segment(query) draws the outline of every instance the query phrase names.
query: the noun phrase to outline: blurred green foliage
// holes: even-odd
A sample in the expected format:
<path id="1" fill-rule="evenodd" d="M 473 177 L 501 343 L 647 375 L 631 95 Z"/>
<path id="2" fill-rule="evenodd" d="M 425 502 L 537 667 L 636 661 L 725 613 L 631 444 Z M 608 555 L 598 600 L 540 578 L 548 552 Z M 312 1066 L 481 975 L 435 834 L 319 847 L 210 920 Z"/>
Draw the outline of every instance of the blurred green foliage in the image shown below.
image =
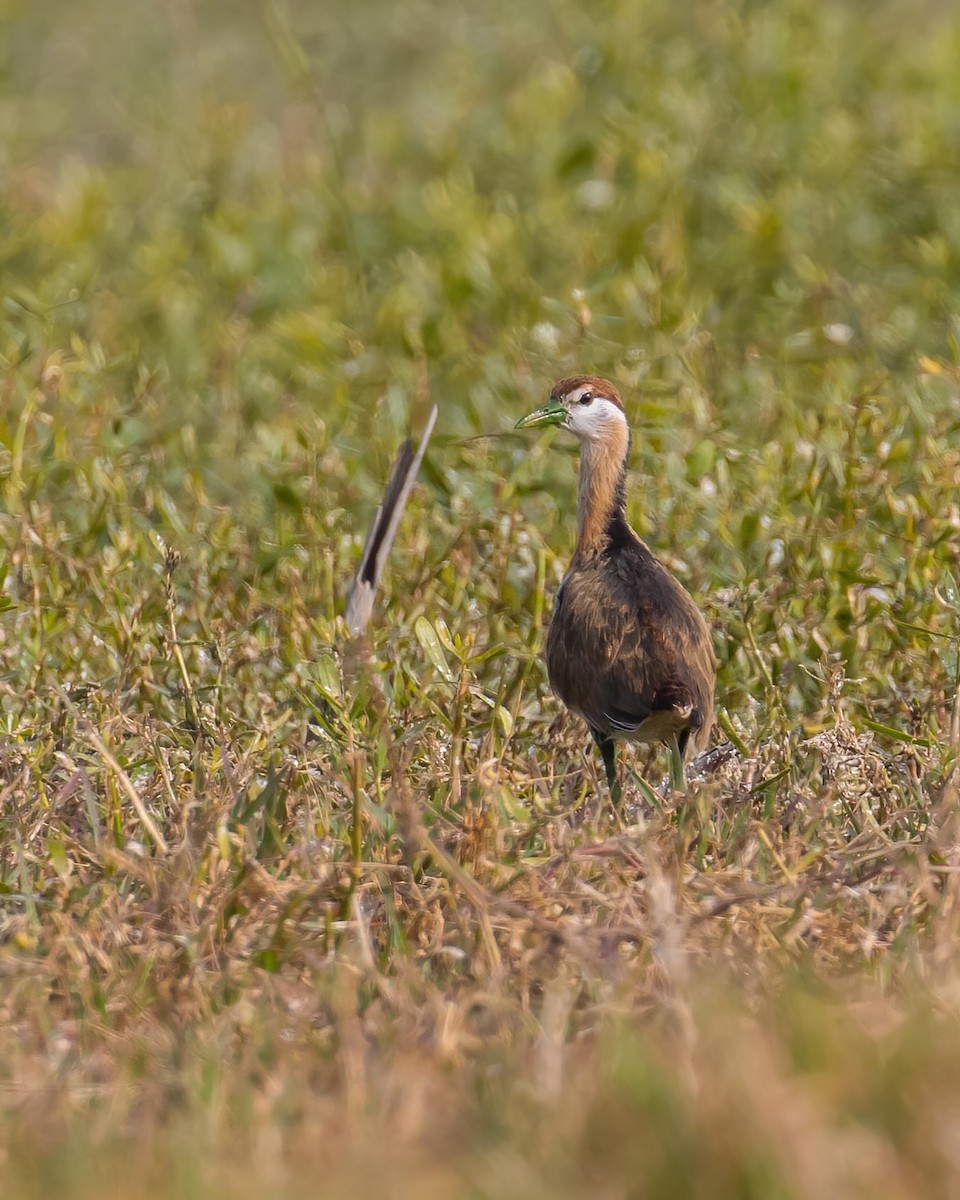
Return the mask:
<path id="1" fill-rule="evenodd" d="M 7 507 L 46 505 L 78 551 L 115 542 L 134 577 L 154 569 L 147 534 L 220 547 L 246 582 L 292 562 L 312 603 L 325 586 L 329 550 L 340 587 L 397 442 L 430 391 L 443 410 L 420 517 L 429 564 L 441 569 L 453 541 L 481 533 L 492 540 L 517 510 L 551 550 L 570 546 L 571 463 L 518 439 L 465 443 L 460 438 L 505 430 L 554 377 L 576 368 L 615 375 L 630 395 L 643 484 L 632 501 L 634 518 L 662 552 L 680 555 L 696 592 L 754 583 L 777 594 L 777 614 L 758 624 L 781 673 L 821 653 L 802 619 L 815 609 L 820 636 L 858 674 L 872 663 L 855 627 L 869 618 L 871 650 L 888 660 L 905 646 L 880 599 L 888 588 L 902 619 L 923 625 L 953 525 L 960 222 L 953 195 L 958 168 L 958 23 L 949 7 L 927 2 L 916 20 L 903 4 L 635 4 L 452 5 L 160 4 L 145 10 L 97 0 L 81 9 L 51 0 L 43 12 L 8 3 L 0 107 L 3 153 L 0 352 L 8 365 L 2 434 Z M 530 584 L 510 563 L 504 599 L 514 612 Z M 801 712 L 814 697 L 802 677 L 785 696 Z M 726 680 L 735 708 L 749 679 L 739 667 Z"/>

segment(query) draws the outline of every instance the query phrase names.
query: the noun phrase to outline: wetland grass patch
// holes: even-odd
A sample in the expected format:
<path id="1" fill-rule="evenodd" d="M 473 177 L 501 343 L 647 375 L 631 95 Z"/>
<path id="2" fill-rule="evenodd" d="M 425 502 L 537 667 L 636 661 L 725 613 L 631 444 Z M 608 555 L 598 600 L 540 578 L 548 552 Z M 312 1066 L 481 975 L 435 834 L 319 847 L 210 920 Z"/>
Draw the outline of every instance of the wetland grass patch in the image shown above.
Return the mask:
<path id="1" fill-rule="evenodd" d="M 960 1145 L 957 829 L 960 234 L 956 207 L 959 20 L 948 5 L 772 3 L 488 6 L 255 4 L 228 15 L 211 1 L 133 11 L 113 0 L 6 7 L 0 79 L 0 574 L 0 1177 L 10 1197 L 390 1194 L 417 1197 L 929 1196 L 955 1193 Z M 720 729 L 732 748 L 683 798 L 629 788 L 624 819 L 613 814 L 583 731 L 546 692 L 543 625 L 574 537 L 572 454 L 510 431 L 553 379 L 576 368 L 617 379 L 635 430 L 630 519 L 701 602 L 716 636 Z M 339 614 L 397 445 L 437 402 L 441 416 L 387 570 L 369 645 L 351 650 Z M 666 760 L 630 762 L 656 784 Z"/>

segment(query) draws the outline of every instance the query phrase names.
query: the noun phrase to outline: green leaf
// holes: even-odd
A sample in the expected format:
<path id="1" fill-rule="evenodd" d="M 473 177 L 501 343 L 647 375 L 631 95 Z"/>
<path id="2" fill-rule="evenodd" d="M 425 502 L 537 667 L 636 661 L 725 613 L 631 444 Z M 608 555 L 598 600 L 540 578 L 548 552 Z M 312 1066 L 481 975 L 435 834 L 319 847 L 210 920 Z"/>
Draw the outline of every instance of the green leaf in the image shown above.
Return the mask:
<path id="1" fill-rule="evenodd" d="M 329 655 L 323 655 L 316 660 L 314 667 L 315 682 L 318 688 L 330 699 L 339 700 L 342 695 L 340 670 L 337 660 Z"/>
<path id="2" fill-rule="evenodd" d="M 283 483 L 275 483 L 272 490 L 277 503 L 282 507 L 298 515 L 302 514 L 304 509 L 303 501 L 296 491 L 288 485 Z"/>
<path id="3" fill-rule="evenodd" d="M 960 612 L 960 589 L 955 578 L 952 573 L 948 569 L 944 571 L 941 586 L 941 593 L 949 606 L 956 612 Z"/>
<path id="4" fill-rule="evenodd" d="M 64 844 L 59 838 L 51 836 L 46 840 L 47 853 L 51 864 L 61 880 L 66 880 L 72 872 L 73 862 L 68 858 Z"/>
<path id="5" fill-rule="evenodd" d="M 442 617 L 437 617 L 434 623 L 434 626 L 441 643 L 446 650 L 458 657 L 458 652 L 448 627 L 446 623 Z"/>
<path id="6" fill-rule="evenodd" d="M 441 675 L 448 682 L 453 682 L 453 675 L 445 658 L 441 641 L 434 627 L 425 616 L 420 616 L 415 623 L 415 634 L 430 661 Z"/>
<path id="7" fill-rule="evenodd" d="M 867 718 L 862 717 L 861 722 L 865 728 L 896 741 L 912 745 L 917 745 L 927 747 L 931 746 L 931 740 L 926 737 L 917 737 L 890 726 Z"/>

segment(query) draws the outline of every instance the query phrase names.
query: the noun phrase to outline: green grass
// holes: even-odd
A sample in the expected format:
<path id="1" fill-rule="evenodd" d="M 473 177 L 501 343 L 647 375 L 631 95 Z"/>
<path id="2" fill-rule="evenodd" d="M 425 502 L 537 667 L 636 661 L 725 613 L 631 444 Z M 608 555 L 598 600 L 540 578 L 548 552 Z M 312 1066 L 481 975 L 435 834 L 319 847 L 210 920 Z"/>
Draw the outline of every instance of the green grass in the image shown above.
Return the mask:
<path id="1" fill-rule="evenodd" d="M 960 428 L 960 17 L 937 1 L 548 4 L 161 4 L 0 2 L 0 1176 L 10 1197 L 394 1194 L 399 1197 L 906 1197 L 956 1194 L 960 1043 L 957 1036 Z M 716 635 L 721 722 L 742 753 L 684 799 L 612 813 L 583 729 L 550 698 L 540 654 L 544 624 L 574 538 L 575 445 L 511 432 L 557 377 L 578 369 L 612 376 L 626 394 L 634 435 L 630 519 L 702 602 Z M 367 659 L 345 641 L 342 602 L 398 444 L 434 401 L 440 420 L 384 579 Z M 637 766 L 658 781 L 666 759 Z"/>

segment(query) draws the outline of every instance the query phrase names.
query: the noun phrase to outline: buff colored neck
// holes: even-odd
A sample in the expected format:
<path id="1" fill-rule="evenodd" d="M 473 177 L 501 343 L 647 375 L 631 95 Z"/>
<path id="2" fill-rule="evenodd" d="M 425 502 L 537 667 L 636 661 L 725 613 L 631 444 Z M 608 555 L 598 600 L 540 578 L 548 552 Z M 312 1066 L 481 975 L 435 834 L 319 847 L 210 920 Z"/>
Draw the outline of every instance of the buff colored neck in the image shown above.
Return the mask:
<path id="1" fill-rule="evenodd" d="M 588 556 L 602 552 L 608 543 L 610 528 L 619 515 L 625 522 L 625 476 L 629 445 L 629 431 L 624 423 L 612 428 L 609 435 L 601 441 L 584 440 L 581 445 L 578 491 L 578 536 L 577 549 L 580 554 Z"/>

